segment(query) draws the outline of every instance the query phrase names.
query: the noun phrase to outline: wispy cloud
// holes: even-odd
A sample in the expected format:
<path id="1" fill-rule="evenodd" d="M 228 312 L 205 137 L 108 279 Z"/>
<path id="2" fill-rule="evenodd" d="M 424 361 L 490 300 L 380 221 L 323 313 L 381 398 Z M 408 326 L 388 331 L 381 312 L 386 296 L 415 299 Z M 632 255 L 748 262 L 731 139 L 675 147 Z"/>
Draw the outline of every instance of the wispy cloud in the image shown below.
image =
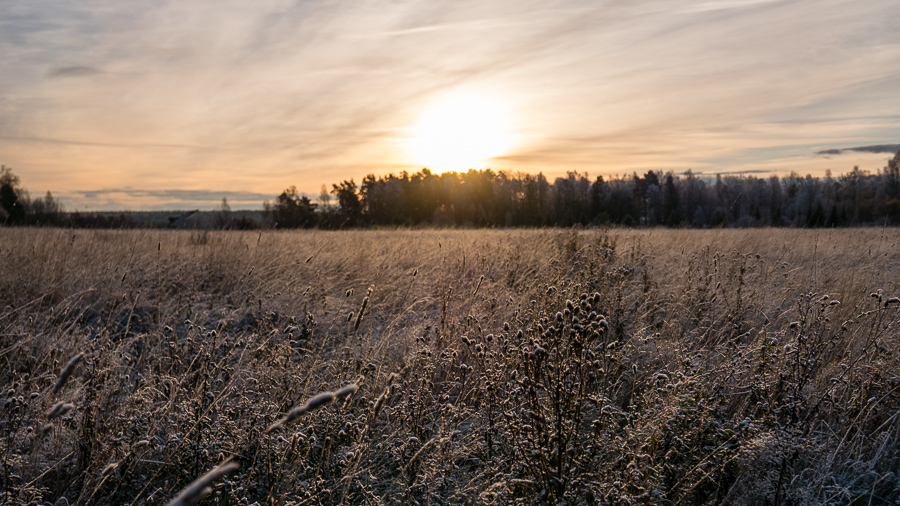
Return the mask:
<path id="1" fill-rule="evenodd" d="M 754 169 L 752 170 L 735 171 L 715 172 L 703 172 L 697 173 L 706 176 L 726 176 L 730 175 L 743 176 L 748 176 L 752 175 L 754 176 L 771 174 L 771 171 L 763 169 Z"/>
<path id="2" fill-rule="evenodd" d="M 240 191 L 186 190 L 169 189 L 163 190 L 144 190 L 129 188 L 105 188 L 97 190 L 76 190 L 63 193 L 61 200 L 67 209 L 83 211 L 100 211 L 130 209 L 180 209 L 197 208 L 203 210 L 220 208 L 223 198 L 227 200 L 233 209 L 260 209 L 264 201 L 273 201 L 277 195 Z"/>
<path id="3" fill-rule="evenodd" d="M 239 201 L 257 201 L 262 202 L 263 199 L 271 199 L 275 196 L 251 192 L 231 191 L 191 190 L 140 190 L 127 188 L 123 189 L 112 189 L 76 191 L 72 193 L 81 195 L 84 199 L 93 199 L 102 198 L 107 195 L 116 194 L 124 194 L 134 197 L 151 197 L 183 202 L 208 202 L 220 203 L 223 198 Z"/>
<path id="4" fill-rule="evenodd" d="M 721 10 L 730 9 L 737 9 L 750 8 L 771 3 L 781 1 L 779 0 L 720 0 L 718 1 L 713 1 L 701 2 L 688 7 L 688 12 L 700 12 Z"/>
<path id="5" fill-rule="evenodd" d="M 82 66 L 68 66 L 64 67 L 58 68 L 50 72 L 50 77 L 59 77 L 63 78 L 72 77 L 88 77 L 104 73 L 100 70 L 92 67 Z"/>
<path id="6" fill-rule="evenodd" d="M 824 156 L 829 155 L 839 155 L 848 152 L 882 153 L 894 154 L 900 151 L 900 144 L 884 144 L 880 145 L 861 146 L 845 148 L 833 148 L 819 151 L 815 154 Z"/>

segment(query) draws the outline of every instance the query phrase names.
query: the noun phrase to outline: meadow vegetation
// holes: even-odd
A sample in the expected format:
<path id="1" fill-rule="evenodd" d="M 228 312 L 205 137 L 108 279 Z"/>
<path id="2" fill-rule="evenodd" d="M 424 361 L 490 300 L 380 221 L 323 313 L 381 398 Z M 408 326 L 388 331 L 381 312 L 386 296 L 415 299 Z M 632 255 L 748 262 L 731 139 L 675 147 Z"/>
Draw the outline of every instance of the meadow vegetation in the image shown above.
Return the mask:
<path id="1" fill-rule="evenodd" d="M 242 232 L 124 231 L 0 228 L 0 504 L 192 504 L 402 504 L 893 504 L 900 501 L 900 230 L 879 228 L 839 230 L 451 230 Z"/>

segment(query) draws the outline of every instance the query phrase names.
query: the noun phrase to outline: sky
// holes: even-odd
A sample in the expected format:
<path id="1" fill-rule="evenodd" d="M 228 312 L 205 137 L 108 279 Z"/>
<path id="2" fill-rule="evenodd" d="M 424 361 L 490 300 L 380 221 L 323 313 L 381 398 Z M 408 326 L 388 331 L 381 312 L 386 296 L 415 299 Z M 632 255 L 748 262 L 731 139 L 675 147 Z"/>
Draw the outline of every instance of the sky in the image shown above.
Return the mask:
<path id="1" fill-rule="evenodd" d="M 233 208 L 259 208 L 291 185 L 315 198 L 322 187 L 346 179 L 431 168 L 436 171 L 486 168 L 544 174 L 551 179 L 574 170 L 596 177 L 652 170 L 755 174 L 839 174 L 855 167 L 875 171 L 893 155 L 852 148 L 900 144 L 900 3 L 895 0 L 631 0 L 627 1 L 545 0 L 454 0 L 260 1 L 194 0 L 141 2 L 0 0 L 0 163 L 11 168 L 34 197 L 49 190 L 70 210 L 211 208 L 227 197 Z"/>

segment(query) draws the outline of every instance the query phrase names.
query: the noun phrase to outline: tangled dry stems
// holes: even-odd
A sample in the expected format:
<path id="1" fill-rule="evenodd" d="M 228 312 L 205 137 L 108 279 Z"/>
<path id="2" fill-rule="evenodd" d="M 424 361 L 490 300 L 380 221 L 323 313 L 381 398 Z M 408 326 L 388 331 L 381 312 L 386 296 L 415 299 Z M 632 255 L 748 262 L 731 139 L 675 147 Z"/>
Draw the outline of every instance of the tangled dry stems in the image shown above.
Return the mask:
<path id="1" fill-rule="evenodd" d="M 156 504 L 187 497 L 228 504 L 486 503 L 727 504 L 889 504 L 900 500 L 898 336 L 898 233 L 892 230 L 798 231 L 476 231 L 311 232 L 303 233 L 75 232 L 59 230 L 2 230 L 0 337 L 0 465 L 0 503 Z"/>

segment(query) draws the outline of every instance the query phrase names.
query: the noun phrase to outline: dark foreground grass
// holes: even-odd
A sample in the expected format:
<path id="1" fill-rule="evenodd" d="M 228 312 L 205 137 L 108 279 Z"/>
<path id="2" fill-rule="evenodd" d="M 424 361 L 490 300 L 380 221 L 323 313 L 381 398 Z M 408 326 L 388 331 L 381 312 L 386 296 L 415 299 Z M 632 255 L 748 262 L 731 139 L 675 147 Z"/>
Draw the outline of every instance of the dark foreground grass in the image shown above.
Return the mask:
<path id="1" fill-rule="evenodd" d="M 720 504 L 891 504 L 900 501 L 900 336 L 900 231 L 875 229 L 838 231 L 423 231 L 262 233 L 132 232 L 2 229 L 0 244 L 0 504 L 187 504 L 205 495 L 205 504 Z"/>

